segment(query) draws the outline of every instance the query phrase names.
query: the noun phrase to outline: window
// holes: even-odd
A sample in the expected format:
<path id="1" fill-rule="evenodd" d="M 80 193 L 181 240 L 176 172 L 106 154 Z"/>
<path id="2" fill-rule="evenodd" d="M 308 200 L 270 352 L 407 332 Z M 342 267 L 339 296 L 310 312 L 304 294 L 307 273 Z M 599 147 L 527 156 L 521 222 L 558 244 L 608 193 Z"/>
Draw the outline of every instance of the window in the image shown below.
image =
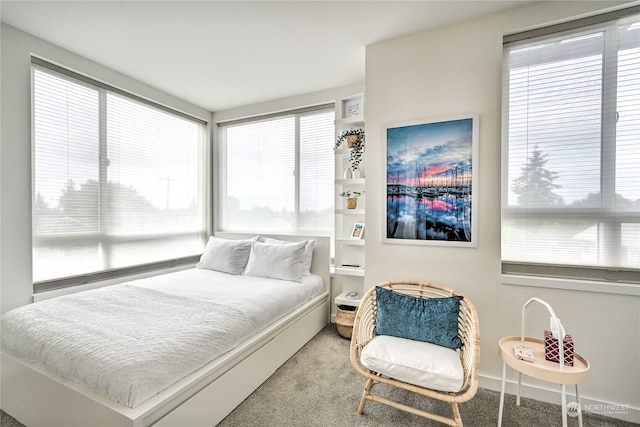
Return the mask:
<path id="1" fill-rule="evenodd" d="M 148 268 L 159 268 L 155 263 L 196 255 L 202 252 L 206 235 L 203 188 L 205 127 L 202 122 L 134 98 L 66 70 L 48 68 L 45 63 L 34 58 L 32 69 L 33 93 L 33 174 L 33 274 L 36 291 L 86 282 L 134 271 L 126 269 L 144 264 Z"/>
<path id="2" fill-rule="evenodd" d="M 266 118 L 221 125 L 220 163 L 221 177 L 219 186 L 220 204 L 219 228 L 226 230 L 291 232 L 304 231 L 326 231 L 329 235 L 333 230 L 334 138 L 334 108 L 289 113 Z"/>
<path id="3" fill-rule="evenodd" d="M 502 255 L 503 273 L 640 283 L 640 15 L 618 14 L 615 20 L 603 16 L 597 23 L 532 38 L 522 35 L 520 40 L 505 42 L 503 76 L 503 158 Z"/>

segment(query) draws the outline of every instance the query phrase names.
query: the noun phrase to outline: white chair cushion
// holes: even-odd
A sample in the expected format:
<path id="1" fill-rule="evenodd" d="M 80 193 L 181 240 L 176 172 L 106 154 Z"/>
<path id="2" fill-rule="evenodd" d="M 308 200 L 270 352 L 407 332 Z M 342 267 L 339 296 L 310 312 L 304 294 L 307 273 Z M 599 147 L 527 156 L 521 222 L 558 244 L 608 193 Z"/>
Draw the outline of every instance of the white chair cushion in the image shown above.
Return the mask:
<path id="1" fill-rule="evenodd" d="M 463 369 L 458 352 L 452 349 L 425 342 L 390 336 L 381 335 L 376 337 L 363 348 L 361 355 L 361 364 L 367 368 L 388 377 L 426 388 L 448 392 L 456 392 L 460 390 L 464 381 Z"/>

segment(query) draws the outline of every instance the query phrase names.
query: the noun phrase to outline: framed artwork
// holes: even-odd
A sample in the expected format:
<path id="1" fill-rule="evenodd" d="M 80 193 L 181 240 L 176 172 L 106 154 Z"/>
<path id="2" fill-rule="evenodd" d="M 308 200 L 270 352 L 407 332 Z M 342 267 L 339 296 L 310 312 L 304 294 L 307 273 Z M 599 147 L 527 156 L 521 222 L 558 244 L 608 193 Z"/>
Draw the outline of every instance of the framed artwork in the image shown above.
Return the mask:
<path id="1" fill-rule="evenodd" d="M 364 230 L 365 224 L 363 223 L 355 223 L 351 233 L 351 238 L 354 239 L 362 239 L 364 235 Z"/>
<path id="2" fill-rule="evenodd" d="M 418 244 L 472 247 L 477 247 L 477 209 L 473 200 L 477 201 L 478 115 L 466 115 L 443 119 L 422 121 L 388 126 L 386 130 L 386 199 L 385 208 L 386 218 L 383 239 L 384 243 Z"/>
<path id="3" fill-rule="evenodd" d="M 342 119 L 349 119 L 361 117 L 363 112 L 363 106 L 362 104 L 363 98 L 361 94 L 348 98 L 342 100 Z"/>

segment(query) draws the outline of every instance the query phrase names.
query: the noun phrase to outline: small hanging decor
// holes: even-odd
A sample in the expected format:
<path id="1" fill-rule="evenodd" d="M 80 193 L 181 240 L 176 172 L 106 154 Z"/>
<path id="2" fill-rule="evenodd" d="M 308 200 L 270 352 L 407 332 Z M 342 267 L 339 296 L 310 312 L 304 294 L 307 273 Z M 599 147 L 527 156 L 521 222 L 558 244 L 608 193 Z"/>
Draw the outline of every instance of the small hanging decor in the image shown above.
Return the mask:
<path id="1" fill-rule="evenodd" d="M 364 129 L 350 129 L 344 131 L 338 138 L 334 146 L 334 150 L 340 148 L 345 141 L 347 142 L 347 147 L 352 148 L 357 145 L 364 145 L 365 133 Z"/>
<path id="2" fill-rule="evenodd" d="M 365 139 L 365 133 L 364 129 L 350 129 L 345 131 L 340 135 L 335 144 L 334 149 L 335 150 L 341 147 L 346 140 L 347 148 L 351 148 L 349 159 L 349 163 L 353 171 L 358 170 L 363 155 Z"/>

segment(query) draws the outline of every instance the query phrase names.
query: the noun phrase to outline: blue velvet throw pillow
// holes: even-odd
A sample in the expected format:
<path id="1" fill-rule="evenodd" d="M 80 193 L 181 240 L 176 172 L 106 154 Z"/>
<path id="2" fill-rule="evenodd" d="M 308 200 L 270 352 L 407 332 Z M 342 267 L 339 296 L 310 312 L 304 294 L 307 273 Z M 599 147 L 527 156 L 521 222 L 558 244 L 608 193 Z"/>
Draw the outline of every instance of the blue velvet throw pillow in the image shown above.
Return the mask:
<path id="1" fill-rule="evenodd" d="M 457 350 L 463 345 L 458 333 L 458 319 L 460 300 L 464 297 L 458 296 L 443 298 L 419 298 L 377 286 L 376 291 L 377 307 L 375 331 L 377 335 L 387 335 L 427 342 Z"/>

